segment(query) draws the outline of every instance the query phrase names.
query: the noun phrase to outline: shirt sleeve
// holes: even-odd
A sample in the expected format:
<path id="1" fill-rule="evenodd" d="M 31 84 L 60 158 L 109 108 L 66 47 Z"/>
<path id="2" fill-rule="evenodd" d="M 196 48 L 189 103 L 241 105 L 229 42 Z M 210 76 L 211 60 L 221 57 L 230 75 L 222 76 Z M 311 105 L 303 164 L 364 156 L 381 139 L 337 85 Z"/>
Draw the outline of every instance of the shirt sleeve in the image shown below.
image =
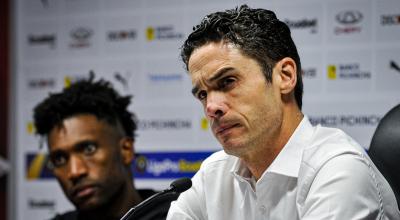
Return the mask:
<path id="1" fill-rule="evenodd" d="M 388 219 L 383 210 L 381 184 L 375 173 L 371 164 L 367 162 L 365 158 L 359 155 L 352 155 L 340 155 L 326 162 L 317 173 L 305 201 L 303 210 L 300 214 L 300 219 L 305 220 L 356 220 Z"/>
<path id="2" fill-rule="evenodd" d="M 176 201 L 172 202 L 167 216 L 167 220 L 206 220 L 206 212 L 204 199 L 203 182 L 203 176 L 201 168 L 195 175 L 192 179 L 192 187 L 188 190 L 182 193 Z"/>

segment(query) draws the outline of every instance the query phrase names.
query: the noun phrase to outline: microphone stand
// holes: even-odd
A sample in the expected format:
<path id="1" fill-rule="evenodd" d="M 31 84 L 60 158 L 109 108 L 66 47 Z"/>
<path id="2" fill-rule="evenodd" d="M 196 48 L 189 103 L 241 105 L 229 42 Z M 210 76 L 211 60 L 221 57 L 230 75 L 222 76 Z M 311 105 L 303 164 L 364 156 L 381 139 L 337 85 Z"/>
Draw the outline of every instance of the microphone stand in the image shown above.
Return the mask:
<path id="1" fill-rule="evenodd" d="M 135 214 L 139 212 L 144 211 L 152 204 L 152 202 L 156 200 L 164 195 L 171 193 L 180 193 L 185 191 L 190 188 L 192 184 L 190 179 L 188 178 L 180 178 L 182 179 L 178 179 L 171 183 L 170 187 L 169 188 L 155 194 L 151 196 L 136 206 L 130 209 L 120 220 L 128 220 L 133 219 L 134 215 Z"/>

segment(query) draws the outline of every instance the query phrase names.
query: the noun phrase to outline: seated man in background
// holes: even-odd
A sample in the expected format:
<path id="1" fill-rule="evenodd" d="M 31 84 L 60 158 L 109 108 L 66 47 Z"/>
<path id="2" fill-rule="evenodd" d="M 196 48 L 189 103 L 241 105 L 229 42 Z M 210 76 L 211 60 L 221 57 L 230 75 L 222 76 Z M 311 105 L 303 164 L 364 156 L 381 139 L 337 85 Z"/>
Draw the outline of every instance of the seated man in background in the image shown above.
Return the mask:
<path id="1" fill-rule="evenodd" d="M 34 121 L 38 134 L 47 139 L 49 150 L 49 166 L 60 184 L 67 197 L 77 209 L 57 216 L 53 219 L 108 220 L 119 219 L 131 208 L 138 204 L 150 194 L 148 190 L 142 191 L 148 195 L 142 195 L 140 190 L 136 190 L 133 183 L 133 178 L 130 166 L 134 158 L 134 144 L 136 125 L 134 114 L 128 111 L 131 96 L 121 96 L 114 90 L 109 82 L 103 80 L 95 81 L 93 75 L 87 80 L 79 81 L 64 90 L 60 93 L 52 94 L 34 108 Z M 176 199 L 177 195 L 170 195 L 159 202 L 155 208 L 141 216 L 136 216 L 135 219 L 165 219 L 171 200 Z"/>
<path id="2" fill-rule="evenodd" d="M 365 153 L 364 149 L 341 130 L 312 125 L 307 117 L 301 113 L 303 88 L 300 59 L 288 27 L 284 22 L 280 21 L 272 11 L 261 9 L 252 9 L 245 5 L 235 9 L 213 13 L 207 16 L 196 26 L 183 45 L 181 54 L 192 81 L 194 96 L 202 103 L 205 114 L 210 122 L 212 131 L 224 150 L 214 154 L 203 162 L 200 169 L 193 178 L 192 188 L 181 194 L 177 201 L 172 203 L 167 219 L 192 220 L 279 220 L 356 220 L 370 220 L 374 219 L 399 220 L 400 216 L 394 195 L 388 183 Z"/>

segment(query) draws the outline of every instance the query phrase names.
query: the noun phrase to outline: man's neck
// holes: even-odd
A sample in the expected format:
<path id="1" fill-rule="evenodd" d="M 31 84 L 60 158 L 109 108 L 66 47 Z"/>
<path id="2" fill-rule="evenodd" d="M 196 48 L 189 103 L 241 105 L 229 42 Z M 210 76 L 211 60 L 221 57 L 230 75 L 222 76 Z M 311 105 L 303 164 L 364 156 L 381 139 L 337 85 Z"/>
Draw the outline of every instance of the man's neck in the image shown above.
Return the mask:
<path id="1" fill-rule="evenodd" d="M 287 143 L 290 138 L 300 123 L 304 116 L 300 111 L 295 114 L 290 114 L 291 117 L 287 117 L 283 119 L 281 128 L 270 140 L 266 140 L 257 147 L 255 151 L 241 157 L 240 158 L 241 160 L 255 178 L 257 180 L 259 180 L 263 174 L 268 168 L 272 163 Z"/>

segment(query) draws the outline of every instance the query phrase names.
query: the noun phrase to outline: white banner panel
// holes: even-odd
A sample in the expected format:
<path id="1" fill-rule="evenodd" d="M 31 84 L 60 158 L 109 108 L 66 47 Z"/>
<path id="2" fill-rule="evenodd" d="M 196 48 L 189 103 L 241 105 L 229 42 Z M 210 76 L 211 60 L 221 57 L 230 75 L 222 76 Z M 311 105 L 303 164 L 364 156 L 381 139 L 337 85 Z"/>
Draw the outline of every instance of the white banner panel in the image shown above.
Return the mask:
<path id="1" fill-rule="evenodd" d="M 243 3 L 276 11 L 279 18 L 288 24 L 301 56 L 305 86 L 303 110 L 315 124 L 341 128 L 352 136 L 367 150 L 374 131 L 379 121 L 388 110 L 400 102 L 400 0 L 329 0 L 325 1 L 311 0 L 293 1 L 287 0 L 215 1 L 175 0 L 171 1 L 149 0 L 15 0 L 15 38 L 16 45 L 15 70 L 16 106 L 14 106 L 16 130 L 12 130 L 15 146 L 10 147 L 14 154 L 15 173 L 12 212 L 13 219 L 48 219 L 58 212 L 73 209 L 72 205 L 66 200 L 58 184 L 44 165 L 46 146 L 40 149 L 39 137 L 34 136 L 35 129 L 32 120 L 32 108 L 50 92 L 58 91 L 77 80 L 88 76 L 88 71 L 94 71 L 98 78 L 102 77 L 112 82 L 115 88 L 123 94 L 133 95 L 133 103 L 129 108 L 136 113 L 139 120 L 137 141 L 135 146 L 138 156 L 133 166 L 136 187 L 160 189 L 167 187 L 172 179 L 184 176 L 192 176 L 206 156 L 221 148 L 212 136 L 200 104 L 191 95 L 191 83 L 179 56 L 179 48 L 194 26 L 207 14 L 214 11 L 232 8 Z"/>

